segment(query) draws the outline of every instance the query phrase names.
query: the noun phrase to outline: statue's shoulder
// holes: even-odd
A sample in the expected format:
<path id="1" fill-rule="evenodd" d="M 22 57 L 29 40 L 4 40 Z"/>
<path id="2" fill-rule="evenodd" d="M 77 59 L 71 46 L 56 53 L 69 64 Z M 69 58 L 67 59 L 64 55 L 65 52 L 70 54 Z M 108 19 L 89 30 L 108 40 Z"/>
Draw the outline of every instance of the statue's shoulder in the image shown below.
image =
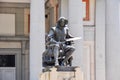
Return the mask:
<path id="1" fill-rule="evenodd" d="M 55 31 L 56 27 L 54 26 L 55 27 L 51 27 L 51 30 Z"/>
<path id="2" fill-rule="evenodd" d="M 68 30 L 69 29 L 67 25 L 66 24 L 64 29 Z"/>

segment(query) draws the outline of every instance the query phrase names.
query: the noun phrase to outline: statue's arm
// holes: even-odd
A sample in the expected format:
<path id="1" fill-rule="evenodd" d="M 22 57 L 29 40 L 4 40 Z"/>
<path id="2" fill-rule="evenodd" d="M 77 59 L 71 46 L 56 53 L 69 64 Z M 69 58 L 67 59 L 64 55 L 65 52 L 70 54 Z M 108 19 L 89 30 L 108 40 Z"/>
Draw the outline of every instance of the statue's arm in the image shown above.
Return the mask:
<path id="1" fill-rule="evenodd" d="M 51 28 L 49 32 L 48 37 L 50 43 L 56 43 L 57 42 L 54 38 L 55 34 L 54 29 Z"/>
<path id="2" fill-rule="evenodd" d="M 69 29 L 68 26 L 66 30 L 67 30 L 67 38 L 74 38 L 73 34 L 72 36 Z"/>
<path id="3" fill-rule="evenodd" d="M 72 36 L 69 30 L 69 28 L 65 29 L 67 30 L 67 34 L 66 38 L 68 39 L 69 38 L 74 38 L 73 34 Z M 70 45 L 74 44 L 74 41 L 66 41 L 66 43 L 64 44 Z"/>

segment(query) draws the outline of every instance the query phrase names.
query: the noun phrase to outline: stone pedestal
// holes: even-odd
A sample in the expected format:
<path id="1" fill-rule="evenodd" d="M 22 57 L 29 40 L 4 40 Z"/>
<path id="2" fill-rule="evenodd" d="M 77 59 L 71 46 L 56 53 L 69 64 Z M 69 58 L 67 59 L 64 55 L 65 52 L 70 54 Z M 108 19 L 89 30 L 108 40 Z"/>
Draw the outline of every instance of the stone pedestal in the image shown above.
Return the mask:
<path id="1" fill-rule="evenodd" d="M 79 67 L 50 67 L 52 68 L 48 67 L 44 69 L 42 74 L 40 75 L 40 79 L 38 80 L 83 80 L 83 74 Z"/>

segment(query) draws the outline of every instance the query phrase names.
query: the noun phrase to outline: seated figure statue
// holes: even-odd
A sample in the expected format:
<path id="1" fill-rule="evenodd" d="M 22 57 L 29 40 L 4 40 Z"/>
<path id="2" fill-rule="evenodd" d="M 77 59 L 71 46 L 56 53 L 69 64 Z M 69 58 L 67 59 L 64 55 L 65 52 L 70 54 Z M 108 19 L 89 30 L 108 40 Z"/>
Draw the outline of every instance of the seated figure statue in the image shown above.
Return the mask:
<path id="1" fill-rule="evenodd" d="M 51 64 L 55 66 L 65 66 L 70 65 L 71 67 L 72 63 L 72 54 L 75 50 L 75 49 L 72 45 L 73 41 L 66 41 L 66 39 L 73 38 L 73 37 L 69 32 L 69 28 L 67 27 L 68 21 L 66 18 L 62 17 L 61 16 L 57 22 L 57 25 L 55 27 L 51 27 L 51 28 L 48 35 L 46 37 L 46 50 L 43 54 L 43 66 L 46 62 L 48 65 L 48 66 L 52 65 Z M 49 64 L 50 62 L 50 65 Z"/>

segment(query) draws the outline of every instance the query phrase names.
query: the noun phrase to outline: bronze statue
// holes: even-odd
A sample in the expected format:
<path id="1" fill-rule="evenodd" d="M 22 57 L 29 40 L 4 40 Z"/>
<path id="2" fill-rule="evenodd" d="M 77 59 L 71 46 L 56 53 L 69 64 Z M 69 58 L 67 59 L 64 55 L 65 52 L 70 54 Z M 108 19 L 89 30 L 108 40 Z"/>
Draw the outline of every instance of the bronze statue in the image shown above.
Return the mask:
<path id="1" fill-rule="evenodd" d="M 48 35 L 47 34 L 46 41 L 46 48 L 47 48 L 45 52 L 43 54 L 43 66 L 46 62 L 47 63 L 49 67 L 51 64 L 55 66 L 67 66 L 67 65 L 71 66 L 72 64 L 72 54 L 75 50 L 75 49 L 72 45 L 73 41 L 71 40 L 66 41 L 68 40 L 66 39 L 73 38 L 73 36 L 69 33 L 69 29 L 67 25 L 68 24 L 68 20 L 66 18 L 62 17 L 60 17 L 58 21 L 56 26 L 55 27 L 51 27 L 51 28 Z"/>

